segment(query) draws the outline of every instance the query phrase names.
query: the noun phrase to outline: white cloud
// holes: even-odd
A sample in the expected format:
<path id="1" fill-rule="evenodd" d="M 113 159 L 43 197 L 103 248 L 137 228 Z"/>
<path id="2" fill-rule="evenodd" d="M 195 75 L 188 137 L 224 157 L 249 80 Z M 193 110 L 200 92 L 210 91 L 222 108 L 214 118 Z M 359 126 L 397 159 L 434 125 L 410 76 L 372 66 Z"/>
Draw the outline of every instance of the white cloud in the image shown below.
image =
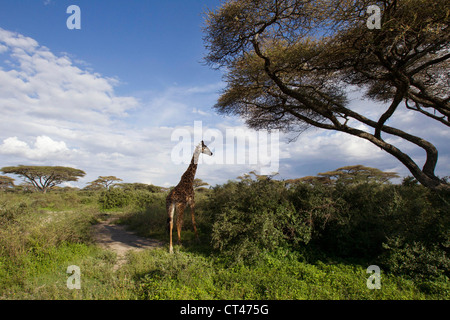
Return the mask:
<path id="1" fill-rule="evenodd" d="M 210 116 L 210 114 L 201 110 L 202 109 L 197 108 L 193 108 L 192 113 L 194 114 L 198 114 L 202 116 Z"/>
<path id="2" fill-rule="evenodd" d="M 108 77 L 77 67 L 67 55 L 56 55 L 33 39 L 0 28 L 0 48 L 4 61 L 0 61 L 0 83 L 0 139 L 0 161 L 2 165 L 15 165 L 22 163 L 72 166 L 85 170 L 88 174 L 87 178 L 93 180 L 99 175 L 109 174 L 126 175 L 131 179 L 138 178 L 137 174 L 128 174 L 130 166 L 139 162 L 134 158 L 147 155 L 145 151 L 149 144 L 142 135 L 143 130 L 130 128 L 124 120 L 128 114 L 140 106 L 139 100 L 131 96 L 118 96 L 115 92 L 115 86 L 120 83 L 116 78 Z M 146 181 L 152 180 L 152 176 L 146 176 Z M 139 164 L 134 169 L 139 170 Z"/>
<path id="3" fill-rule="evenodd" d="M 72 151 L 67 148 L 66 144 L 62 141 L 55 141 L 50 138 L 46 136 L 38 136 L 35 141 L 33 148 L 25 142 L 20 140 L 16 137 L 11 137 L 4 140 L 0 147 L 0 154 L 8 155 L 12 155 L 22 157 L 28 159 L 38 160 L 47 159 L 62 159 L 68 157 Z"/>
<path id="4" fill-rule="evenodd" d="M 18 51 L 20 50 L 24 50 L 32 52 L 38 46 L 38 42 L 32 38 L 26 37 L 20 34 L 8 31 L 1 28 L 0 29 L 0 41 L 5 43 L 3 44 L 7 46 L 8 47 L 13 48 Z"/>
<path id="5" fill-rule="evenodd" d="M 111 124 L 113 117 L 127 117 L 127 112 L 137 107 L 140 103 L 133 97 L 115 96 L 114 90 L 117 80 L 113 78 L 102 77 L 101 75 L 83 70 L 73 64 L 70 58 L 66 56 L 56 56 L 48 49 L 38 44 L 35 40 L 23 36 L 19 34 L 0 29 L 0 45 L 7 48 L 14 67 L 10 71 L 0 70 L 0 110 L 9 113 L 13 110 L 21 109 L 22 114 L 44 119 L 47 121 L 51 119 L 64 122 L 81 121 L 91 123 Z"/>

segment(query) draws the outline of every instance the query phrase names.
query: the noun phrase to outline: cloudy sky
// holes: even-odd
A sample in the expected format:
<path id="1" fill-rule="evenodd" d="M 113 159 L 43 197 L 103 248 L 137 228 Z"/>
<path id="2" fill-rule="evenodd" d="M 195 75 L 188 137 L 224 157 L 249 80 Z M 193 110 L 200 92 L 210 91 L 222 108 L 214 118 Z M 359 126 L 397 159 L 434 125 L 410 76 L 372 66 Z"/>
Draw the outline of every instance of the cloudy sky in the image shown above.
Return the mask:
<path id="1" fill-rule="evenodd" d="M 73 185 L 80 187 L 102 175 L 114 175 L 128 182 L 139 182 L 165 186 L 175 185 L 186 168 L 195 143 L 202 138 L 210 142 L 215 159 L 205 159 L 197 171 L 197 176 L 213 185 L 220 184 L 252 170 L 277 170 L 281 180 L 311 175 L 348 165 L 361 164 L 408 175 L 408 171 L 394 158 L 367 142 L 338 133 L 309 129 L 292 142 L 293 135 L 280 133 L 278 146 L 275 135 L 248 132 L 240 119 L 217 115 L 212 108 L 224 86 L 221 72 L 210 69 L 201 62 L 205 52 L 202 36 L 203 13 L 207 8 L 214 9 L 219 5 L 219 0 L 176 0 L 164 1 L 142 0 L 69 0 L 2 0 L 0 4 L 0 167 L 16 165 L 54 165 L 75 167 L 83 170 L 88 174 Z M 390 123 L 429 140 L 439 148 L 440 156 L 436 173 L 441 176 L 450 175 L 449 129 L 403 109 Z M 358 90 L 350 93 L 354 107 L 369 116 L 383 111 L 382 105 L 361 99 Z M 69 30 L 66 23 L 70 15 L 65 11 L 74 3 L 81 9 L 81 29 Z M 424 160 L 424 153 L 406 144 L 399 146 L 421 164 Z M 251 141 L 260 141 L 257 162 L 252 161 Z M 246 147 L 229 137 L 248 135 L 250 143 Z M 262 162 L 263 154 L 271 159 L 276 155 L 278 162 Z M 261 146 L 265 138 L 269 141 L 266 151 Z M 243 163 L 238 154 L 247 155 Z"/>

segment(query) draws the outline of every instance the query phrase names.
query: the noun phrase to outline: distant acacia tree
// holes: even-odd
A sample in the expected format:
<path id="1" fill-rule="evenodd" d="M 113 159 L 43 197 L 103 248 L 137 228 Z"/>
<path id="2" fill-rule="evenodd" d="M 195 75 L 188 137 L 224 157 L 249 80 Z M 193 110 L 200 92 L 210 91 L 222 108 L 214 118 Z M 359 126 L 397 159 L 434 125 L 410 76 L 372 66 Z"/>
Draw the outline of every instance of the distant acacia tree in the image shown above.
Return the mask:
<path id="1" fill-rule="evenodd" d="M 69 167 L 53 166 L 30 166 L 18 165 L 20 166 L 6 167 L 0 169 L 4 174 L 15 174 L 24 178 L 28 181 L 39 191 L 45 193 L 51 188 L 64 182 L 77 181 L 81 177 L 85 176 L 85 172 L 81 170 Z"/>
<path id="2" fill-rule="evenodd" d="M 423 186 L 434 189 L 449 189 L 449 184 L 434 175 L 438 159 L 438 150 L 432 143 L 412 134 L 410 129 L 405 130 L 387 125 L 393 115 L 400 117 L 408 109 L 435 121 L 437 125 L 450 126 L 450 80 L 449 76 L 450 56 L 450 2 L 446 0 L 328 0 L 227 0 L 218 9 L 207 13 L 204 38 L 208 52 L 205 61 L 214 68 L 224 68 L 227 85 L 215 107 L 220 113 L 240 115 L 252 129 L 279 129 L 289 132 L 301 132 L 311 127 L 342 132 L 368 141 L 397 158 Z M 349 86 L 358 87 L 366 98 L 386 103 L 386 107 L 364 114 L 350 104 L 347 95 Z M 423 150 L 427 157 L 422 168 L 402 149 L 408 141 Z M 377 5 L 381 10 L 381 29 L 369 29 L 367 23 L 371 15 L 367 10 L 372 5 Z"/>
<path id="3" fill-rule="evenodd" d="M 100 176 L 95 180 L 89 183 L 86 187 L 86 189 L 92 190 L 99 189 L 108 189 L 115 183 L 123 180 L 114 176 Z"/>
<path id="4" fill-rule="evenodd" d="M 201 191 L 207 190 L 208 189 L 204 187 L 209 185 L 210 184 L 206 182 L 199 178 L 195 178 L 193 182 L 193 186 L 194 190 Z"/>
<path id="5" fill-rule="evenodd" d="M 386 183 L 395 178 L 399 178 L 399 175 L 395 172 L 384 172 L 376 168 L 368 167 L 361 165 L 355 165 L 351 166 L 347 166 L 336 169 L 336 170 L 317 174 L 326 179 L 338 181 L 342 183 L 349 184 L 366 183 L 371 182 L 382 183 Z"/>
<path id="6" fill-rule="evenodd" d="M 300 178 L 286 180 L 284 181 L 286 185 L 291 186 L 301 183 L 305 183 L 313 185 L 319 184 L 320 185 L 334 185 L 337 183 L 342 183 L 347 185 L 373 182 L 378 183 L 389 183 L 391 179 L 399 178 L 399 175 L 395 172 L 384 172 L 376 168 L 368 167 L 361 165 L 353 165 L 339 168 L 335 170 L 322 173 L 320 173 L 316 176 L 308 176 Z"/>
<path id="7" fill-rule="evenodd" d="M 288 187 L 295 186 L 300 183 L 304 183 L 312 185 L 317 185 L 315 184 L 324 185 L 332 185 L 333 181 L 328 177 L 314 176 L 307 176 L 303 177 L 294 179 L 290 179 L 284 180 L 285 185 Z"/>
<path id="8" fill-rule="evenodd" d="M 4 190 L 9 188 L 14 187 L 14 181 L 15 179 L 5 176 L 0 176 L 0 190 Z"/>
<path id="9" fill-rule="evenodd" d="M 254 181 L 271 180 L 271 179 L 279 174 L 278 172 L 275 172 L 270 175 L 260 175 L 258 174 L 254 171 L 250 171 L 249 173 L 245 173 L 241 176 L 238 176 L 237 179 L 238 179 L 242 182 L 247 184 L 251 184 Z"/>

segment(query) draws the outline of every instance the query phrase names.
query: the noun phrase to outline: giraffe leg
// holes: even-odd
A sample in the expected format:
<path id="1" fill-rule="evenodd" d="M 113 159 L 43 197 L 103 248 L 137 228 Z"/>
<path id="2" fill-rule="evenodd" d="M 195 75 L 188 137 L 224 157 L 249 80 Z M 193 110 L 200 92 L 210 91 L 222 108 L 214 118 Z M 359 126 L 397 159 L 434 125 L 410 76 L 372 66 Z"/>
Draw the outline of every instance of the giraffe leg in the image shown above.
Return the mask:
<path id="1" fill-rule="evenodd" d="M 191 201 L 190 205 L 191 217 L 194 231 L 196 239 L 196 241 L 199 241 L 199 239 L 196 225 L 195 218 L 195 202 L 193 201 Z"/>
<path id="2" fill-rule="evenodd" d="M 169 248 L 169 252 L 172 253 L 173 253 L 172 233 L 173 231 L 173 220 L 175 208 L 175 206 L 173 203 L 169 205 L 167 210 L 168 212 L 169 235 L 169 244 L 170 242 Z"/>
<path id="3" fill-rule="evenodd" d="M 177 206 L 177 226 L 178 240 L 178 244 L 182 245 L 181 244 L 181 230 L 183 223 L 183 218 L 185 206 L 185 203 L 178 203 Z"/>

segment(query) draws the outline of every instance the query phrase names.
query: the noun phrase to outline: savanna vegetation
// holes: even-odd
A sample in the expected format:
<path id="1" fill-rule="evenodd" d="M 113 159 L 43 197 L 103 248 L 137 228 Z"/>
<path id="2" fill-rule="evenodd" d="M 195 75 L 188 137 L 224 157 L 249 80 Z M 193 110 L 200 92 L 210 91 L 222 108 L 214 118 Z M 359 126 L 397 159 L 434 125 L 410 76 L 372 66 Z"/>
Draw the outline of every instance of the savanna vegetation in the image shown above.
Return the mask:
<path id="1" fill-rule="evenodd" d="M 195 242 L 190 219 L 186 219 L 182 236 L 183 246 L 175 246 L 175 254 L 169 255 L 167 247 L 128 253 L 126 263 L 114 272 L 115 253 L 100 248 L 94 242 L 92 225 L 110 217 L 119 217 L 118 221 L 141 235 L 167 241 L 165 203 L 167 191 L 155 186 L 139 184 L 119 184 L 85 189 L 52 189 L 45 193 L 9 187 L 0 191 L 0 299 L 446 299 L 450 299 L 449 270 L 450 195 L 444 190 L 431 190 L 420 185 L 412 178 L 405 178 L 402 184 L 390 184 L 391 174 L 360 166 L 352 166 L 311 177 L 283 181 L 251 173 L 208 189 L 199 180 L 196 201 L 197 223 L 200 235 L 200 243 Z M 69 274 L 65 272 L 70 265 L 79 266 L 81 271 L 81 290 L 69 290 L 66 285 Z M 366 284 L 370 275 L 365 271 L 369 265 L 378 265 L 381 270 L 381 289 L 369 290 Z"/>
<path id="2" fill-rule="evenodd" d="M 177 246 L 173 255 L 166 247 L 129 253 L 125 264 L 115 271 L 116 255 L 95 245 L 92 225 L 113 216 L 140 235 L 167 241 L 165 202 L 168 190 L 154 186 L 124 183 L 116 176 L 101 176 L 83 189 L 57 188 L 62 182 L 75 181 L 86 173 L 75 168 L 23 166 L 1 168 L 2 174 L 17 174 L 28 182 L 17 187 L 10 176 L 0 176 L 0 299 L 449 299 L 450 199 L 449 180 L 435 175 L 439 151 L 433 142 L 416 135 L 413 128 L 396 128 L 390 118 L 403 116 L 408 111 L 434 121 L 437 126 L 449 126 L 449 1 L 395 0 L 322 1 L 308 0 L 228 0 L 205 15 L 204 38 L 207 51 L 205 62 L 215 68 L 223 68 L 226 86 L 215 106 L 218 113 L 240 116 L 252 129 L 277 129 L 298 134 L 311 127 L 341 132 L 369 141 L 400 161 L 413 176 L 398 184 L 389 183 L 397 175 L 361 166 L 346 167 L 312 176 L 283 181 L 251 173 L 208 189 L 202 181 L 196 181 L 196 214 L 201 243 L 195 243 L 190 221 L 186 219 L 182 236 L 183 246 Z M 349 102 L 349 88 L 355 88 L 367 99 L 385 104 L 365 114 Z M 68 290 L 66 269 L 73 264 L 81 268 L 81 289 Z M 381 272 L 381 289 L 369 289 L 367 267 L 377 265 Z M 380 28 L 368 28 L 367 8 L 373 4 L 380 8 Z M 423 151 L 427 159 L 422 167 L 403 148 L 406 142 Z"/>

